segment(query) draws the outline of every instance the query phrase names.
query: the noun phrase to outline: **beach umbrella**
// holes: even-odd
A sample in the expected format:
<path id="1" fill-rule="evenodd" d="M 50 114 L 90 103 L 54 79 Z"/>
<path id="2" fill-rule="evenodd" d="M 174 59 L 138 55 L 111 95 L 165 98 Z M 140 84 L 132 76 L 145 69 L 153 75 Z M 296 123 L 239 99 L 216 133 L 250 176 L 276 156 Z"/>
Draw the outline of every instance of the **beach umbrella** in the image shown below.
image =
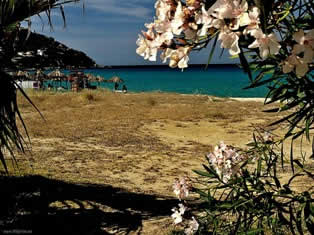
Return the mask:
<path id="1" fill-rule="evenodd" d="M 59 69 L 57 69 L 53 71 L 48 74 L 49 77 L 52 78 L 59 78 L 60 79 L 61 78 L 65 78 L 66 76 L 66 75 L 62 73 Z"/>
<path id="2" fill-rule="evenodd" d="M 97 77 L 96 77 L 98 82 L 102 82 L 106 80 L 102 77 L 98 75 Z"/>
<path id="3" fill-rule="evenodd" d="M 59 86 L 61 86 L 61 81 L 66 78 L 66 75 L 62 73 L 59 69 L 57 69 L 53 71 L 48 74 L 48 77 L 53 78 L 51 79 L 59 81 Z"/>
<path id="4" fill-rule="evenodd" d="M 26 72 L 19 70 L 16 74 L 16 76 L 20 77 L 24 76 L 24 73 Z"/>
<path id="5" fill-rule="evenodd" d="M 30 78 L 30 74 L 28 72 L 19 70 L 16 74 L 15 76 L 19 79 L 29 79 Z"/>
<path id="6" fill-rule="evenodd" d="M 86 76 L 88 80 L 89 81 L 93 82 L 97 81 L 97 77 L 95 75 L 91 74 L 86 74 Z"/>
<path id="7" fill-rule="evenodd" d="M 106 81 L 109 81 L 107 82 L 119 83 L 123 83 L 124 81 L 124 80 L 117 76 L 115 76 L 113 77 Z"/>
<path id="8" fill-rule="evenodd" d="M 34 73 L 33 78 L 36 80 L 43 81 L 46 77 L 47 79 L 47 75 L 41 70 L 39 69 Z"/>
<path id="9" fill-rule="evenodd" d="M 113 77 L 108 80 L 107 81 L 107 82 L 111 82 L 115 84 L 114 86 L 114 90 L 116 90 L 118 87 L 119 86 L 118 83 L 123 83 L 124 82 L 120 77 L 116 76 Z"/>
<path id="10" fill-rule="evenodd" d="M 106 80 L 102 77 L 98 75 L 96 78 L 97 78 L 98 87 L 99 85 L 100 87 L 100 83 L 105 81 Z"/>

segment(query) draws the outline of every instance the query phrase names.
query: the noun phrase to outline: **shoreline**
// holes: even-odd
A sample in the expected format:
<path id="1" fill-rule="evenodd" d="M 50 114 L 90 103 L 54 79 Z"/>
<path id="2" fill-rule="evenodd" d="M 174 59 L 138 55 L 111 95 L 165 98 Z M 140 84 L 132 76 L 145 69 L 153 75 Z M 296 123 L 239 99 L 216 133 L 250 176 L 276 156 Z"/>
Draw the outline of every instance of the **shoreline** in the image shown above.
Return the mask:
<path id="1" fill-rule="evenodd" d="M 238 101 L 243 102 L 247 101 L 260 102 L 264 102 L 265 100 L 265 98 L 263 97 L 224 97 L 216 96 L 205 94 L 186 94 L 174 93 L 176 94 L 186 96 L 199 96 L 208 97 L 208 99 L 219 99 L 224 100 L 222 99 Z"/>
<path id="2" fill-rule="evenodd" d="M 261 98 L 257 97 L 253 98 L 247 97 L 230 97 L 230 99 L 242 102 L 245 101 L 249 101 L 260 102 L 264 102 L 265 100 L 265 98 Z"/>
<path id="3" fill-rule="evenodd" d="M 227 97 L 216 96 L 208 94 L 198 94 L 196 93 L 192 94 L 188 94 L 173 92 L 152 91 L 129 91 L 125 93 L 122 94 L 128 94 L 130 95 L 135 94 L 133 95 L 140 94 L 161 94 L 168 95 L 189 96 L 202 97 L 206 97 L 210 100 L 229 100 L 243 102 L 264 102 L 266 98 L 262 97 Z M 67 93 L 72 93 L 72 91 L 70 90 L 60 91 L 62 92 L 55 90 L 40 90 L 28 88 L 24 89 L 24 91 L 28 92 L 33 92 L 31 91 L 38 92 L 53 92 L 62 94 Z M 79 93 L 90 92 L 100 92 L 119 93 L 123 93 L 121 92 L 114 92 L 114 91 L 110 89 L 102 88 L 103 89 L 90 90 L 88 89 L 80 91 Z"/>

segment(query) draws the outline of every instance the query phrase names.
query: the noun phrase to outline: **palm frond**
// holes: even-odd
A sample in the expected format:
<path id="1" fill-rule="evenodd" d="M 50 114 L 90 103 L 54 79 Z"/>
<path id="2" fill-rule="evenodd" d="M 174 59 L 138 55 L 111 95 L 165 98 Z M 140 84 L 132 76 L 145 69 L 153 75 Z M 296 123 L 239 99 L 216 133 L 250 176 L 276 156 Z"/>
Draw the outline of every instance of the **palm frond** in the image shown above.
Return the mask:
<path id="1" fill-rule="evenodd" d="M 14 163 L 17 164 L 16 159 L 14 154 L 16 150 L 24 152 L 25 141 L 17 125 L 17 120 L 20 120 L 28 138 L 28 134 L 17 104 L 17 91 L 20 90 L 23 96 L 39 111 L 10 75 L 4 71 L 6 62 L 11 60 L 14 55 L 16 50 L 15 45 L 16 37 L 20 22 L 28 18 L 29 26 L 29 31 L 31 23 L 30 18 L 31 17 L 46 11 L 48 18 L 48 20 L 51 24 L 50 13 L 53 8 L 60 8 L 62 16 L 65 24 L 65 14 L 63 10 L 63 4 L 74 2 L 79 2 L 79 0 L 1 0 L 0 3 L 0 165 L 2 165 L 6 173 L 8 173 L 8 169 L 5 151 L 7 151 L 12 158 Z"/>
<path id="2" fill-rule="evenodd" d="M 0 70 L 0 161 L 1 161 L 5 171 L 8 172 L 8 169 L 6 164 L 4 151 L 7 150 L 10 154 L 16 164 L 16 160 L 14 154 L 14 150 L 16 149 L 19 151 L 24 152 L 24 139 L 21 134 L 17 126 L 16 119 L 17 115 L 21 120 L 23 124 L 23 121 L 19 113 L 17 102 L 17 88 L 14 81 L 10 75 Z"/>

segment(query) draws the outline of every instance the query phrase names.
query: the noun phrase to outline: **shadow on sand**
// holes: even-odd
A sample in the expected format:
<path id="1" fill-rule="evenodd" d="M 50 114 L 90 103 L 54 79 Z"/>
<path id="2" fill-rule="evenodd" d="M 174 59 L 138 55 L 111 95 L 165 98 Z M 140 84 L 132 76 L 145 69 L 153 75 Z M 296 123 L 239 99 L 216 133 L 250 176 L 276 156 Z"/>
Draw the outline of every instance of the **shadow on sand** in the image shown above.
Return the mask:
<path id="1" fill-rule="evenodd" d="M 28 176 L 26 177 L 0 177 L 1 202 L 0 203 L 0 234 L 74 234 L 79 235 L 84 234 L 99 234 L 126 233 L 133 231 L 140 231 L 142 227 L 142 223 L 143 219 L 155 218 L 161 216 L 169 216 L 172 208 L 176 205 L 178 201 L 172 198 L 162 198 L 157 196 L 128 192 L 119 188 L 115 188 L 109 185 L 108 186 L 89 184 L 74 184 L 46 178 L 41 176 Z M 50 206 L 57 201 L 62 206 Z M 106 231 L 103 228 L 111 229 Z"/>

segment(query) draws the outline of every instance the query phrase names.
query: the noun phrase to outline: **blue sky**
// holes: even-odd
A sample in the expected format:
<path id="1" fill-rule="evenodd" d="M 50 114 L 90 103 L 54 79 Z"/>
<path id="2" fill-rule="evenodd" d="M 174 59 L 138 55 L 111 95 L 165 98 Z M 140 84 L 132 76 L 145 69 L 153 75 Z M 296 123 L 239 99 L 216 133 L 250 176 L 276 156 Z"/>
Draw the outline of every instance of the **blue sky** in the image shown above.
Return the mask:
<path id="1" fill-rule="evenodd" d="M 70 47 L 84 52 L 96 61 L 99 65 L 126 65 L 161 64 L 161 61 L 153 62 L 146 61 L 135 53 L 136 47 L 136 41 L 140 32 L 145 29 L 144 24 L 153 21 L 154 13 L 154 0 L 85 0 L 85 13 L 83 13 L 82 3 L 68 4 L 64 6 L 66 17 L 67 27 L 63 28 L 63 22 L 61 14 L 58 9 L 54 10 L 52 14 L 52 21 L 54 26 L 53 31 L 48 27 L 46 15 L 42 15 L 44 22 L 44 29 L 40 18 L 36 16 L 32 18 L 32 30 L 44 35 L 50 36 Z M 206 48 L 199 52 L 193 52 L 189 63 L 194 64 L 206 63 L 210 48 Z M 229 55 L 226 51 L 221 59 L 219 58 L 220 50 L 217 50 L 211 63 L 231 63 L 235 62 L 228 59 Z"/>

